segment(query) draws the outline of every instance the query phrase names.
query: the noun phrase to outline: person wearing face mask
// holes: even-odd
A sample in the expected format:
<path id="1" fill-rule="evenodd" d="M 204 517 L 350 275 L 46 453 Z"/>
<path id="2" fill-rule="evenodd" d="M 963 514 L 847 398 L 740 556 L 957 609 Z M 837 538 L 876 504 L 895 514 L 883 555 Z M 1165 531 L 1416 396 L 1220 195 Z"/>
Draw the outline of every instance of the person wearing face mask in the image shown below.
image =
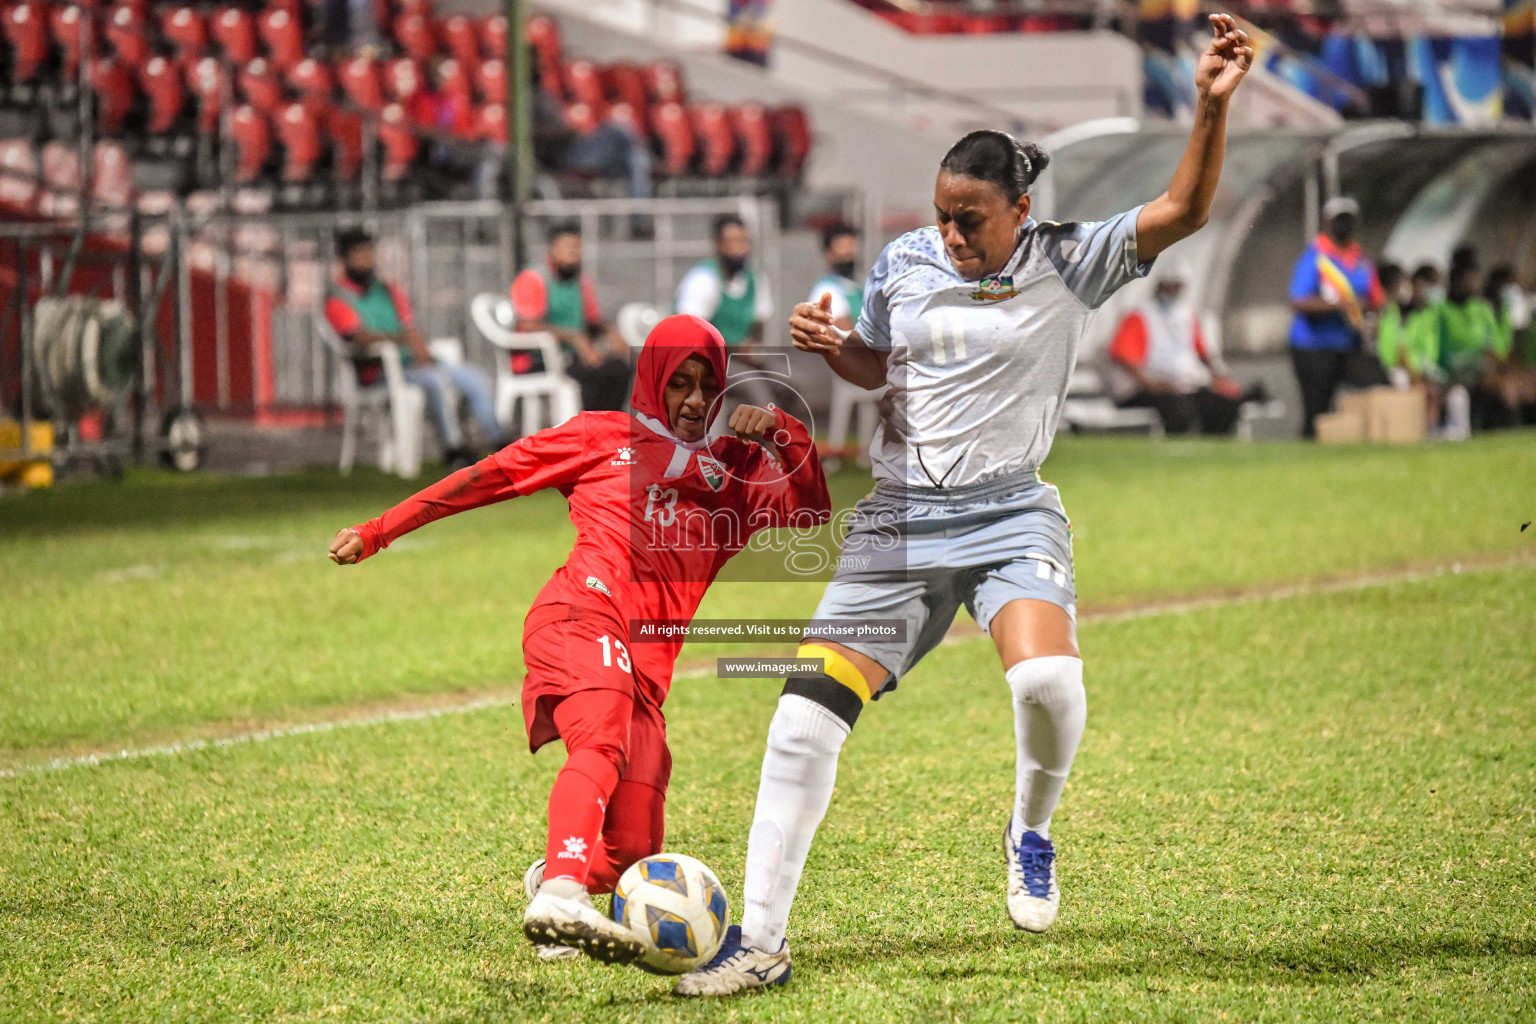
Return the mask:
<path id="1" fill-rule="evenodd" d="M 1132 310 L 1121 322 L 1107 353 L 1112 368 L 1108 378 L 1117 403 L 1122 407 L 1148 407 L 1156 409 L 1168 434 L 1183 434 L 1195 429 L 1206 435 L 1229 435 L 1236 425 L 1243 401 L 1264 401 L 1263 387 L 1256 385 L 1245 394 L 1240 384 L 1218 373 L 1203 338 L 1197 310 L 1183 297 L 1189 277 L 1187 267 L 1176 260 L 1160 270 L 1152 298 Z"/>
<path id="2" fill-rule="evenodd" d="M 360 353 L 353 360 L 360 384 L 366 387 L 382 382 L 382 361 L 363 354 L 367 347 L 383 341 L 397 345 L 406 381 L 422 389 L 444 445 L 448 464 L 467 464 L 475 457 L 466 444 L 452 396 L 464 397 L 489 446 L 499 449 L 507 438 L 495 416 L 489 381 L 479 369 L 465 365 L 451 366 L 434 360 L 415 325 L 409 301 L 401 287 L 378 277 L 375 268 L 374 238 L 360 228 L 347 228 L 336 234 L 336 251 L 343 266 L 327 290 L 324 312 L 333 330 Z"/>
<path id="3" fill-rule="evenodd" d="M 567 359 L 566 373 L 581 387 L 582 408 L 593 411 L 622 410 L 629 384 L 629 349 L 611 326 L 605 324 L 592 279 L 582 272 L 582 244 L 579 224 L 562 221 L 549 227 L 546 258 L 524 269 L 514 281 L 510 294 L 519 332 L 548 332 L 556 336 Z M 540 356 L 514 354 L 513 372 L 536 372 L 542 369 Z"/>
<path id="4" fill-rule="evenodd" d="M 1374 268 L 1355 239 L 1360 213 L 1359 203 L 1349 196 L 1331 198 L 1322 210 L 1325 229 L 1304 251 L 1296 263 L 1288 295 L 1294 312 L 1288 342 L 1303 404 L 1302 437 L 1313 438 L 1315 417 L 1330 410 L 1339 387 L 1350 378 L 1354 362 L 1363 352 L 1363 330 L 1366 313 L 1381 306 L 1384 296 Z"/>
<path id="5" fill-rule="evenodd" d="M 766 277 L 748 265 L 752 247 L 751 238 L 741 218 L 731 213 L 716 218 L 712 226 L 716 255 L 694 266 L 680 282 L 675 299 L 675 312 L 697 316 L 718 328 L 729 349 L 748 351 L 763 340 L 766 321 L 773 316 L 771 290 Z"/>
<path id="6" fill-rule="evenodd" d="M 863 283 L 856 279 L 859 236 L 855 229 L 843 223 L 838 223 L 826 228 L 822 238 L 822 250 L 827 270 L 813 286 L 807 301 L 814 304 L 820 303 L 824 295 L 830 296 L 827 308 L 836 326 L 844 330 L 851 330 L 862 305 Z"/>
<path id="7" fill-rule="evenodd" d="M 1536 421 L 1536 369 L 1529 353 L 1532 313 L 1529 300 L 1519 286 L 1513 268 L 1506 264 L 1491 269 L 1483 289 L 1483 297 L 1493 312 L 1496 323 L 1496 334 L 1485 385 L 1503 407 L 1511 425 Z"/>
<path id="8" fill-rule="evenodd" d="M 815 527 L 830 521 L 830 496 L 805 424 L 783 412 L 739 404 L 727 418 L 732 435 L 709 440 L 711 421 L 719 417 L 727 354 L 718 330 L 694 317 L 674 314 L 654 327 L 639 355 L 631 413 L 584 411 L 563 424 L 523 438 L 364 523 L 339 531 L 328 549 L 331 561 L 346 566 L 376 555 L 397 538 L 445 516 L 552 488 L 565 497 L 576 533 L 574 550 L 539 594 L 525 619 L 522 642 L 526 672 L 521 703 L 531 752 L 558 738 L 568 750 L 548 798 L 545 854 L 525 874 L 525 933 L 546 960 L 579 951 L 605 962 L 633 962 L 644 950 L 631 929 L 593 908 L 589 894 L 611 892 L 629 865 L 663 849 L 665 796 L 671 771 L 663 711 L 682 640 L 631 637 L 631 622 L 689 622 L 719 570 L 762 529 Z M 752 438 L 760 436 L 777 450 L 777 457 Z"/>

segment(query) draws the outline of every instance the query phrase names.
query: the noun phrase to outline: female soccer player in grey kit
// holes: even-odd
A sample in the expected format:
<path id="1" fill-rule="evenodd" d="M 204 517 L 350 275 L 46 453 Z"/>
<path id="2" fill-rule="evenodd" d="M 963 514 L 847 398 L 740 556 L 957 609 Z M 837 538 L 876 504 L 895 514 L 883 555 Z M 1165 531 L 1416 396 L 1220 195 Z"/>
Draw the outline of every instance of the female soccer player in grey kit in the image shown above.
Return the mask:
<path id="1" fill-rule="evenodd" d="M 789 678 L 770 726 L 746 863 L 744 915 L 711 962 L 679 980 L 678 995 L 722 995 L 789 981 L 787 918 L 814 834 L 829 805 L 840 749 L 865 702 L 894 683 L 940 640 L 962 603 L 995 641 L 1013 698 L 1017 759 L 1015 805 L 1004 837 L 1010 915 L 1019 929 L 1042 932 L 1056 919 L 1059 897 L 1049 825 L 1085 726 L 1086 699 L 1076 638 L 1070 533 L 1058 493 L 1036 474 L 1050 448 L 1087 316 L 1128 280 L 1146 274 L 1154 257 L 1204 225 L 1221 172 L 1228 103 L 1254 58 L 1247 38 L 1227 15 L 1211 15 L 1214 38 L 1198 62 L 1196 121 L 1185 153 L 1164 195 L 1103 222 L 1058 224 L 1031 220 L 1028 189 L 1048 161 L 1045 152 L 997 131 L 975 131 L 955 144 L 941 163 L 935 191 L 937 226 L 912 232 L 889 244 L 871 269 L 856 329 L 845 334 L 834 326 L 826 303 L 797 305 L 789 322 L 796 347 L 823 353 L 835 373 L 868 389 L 890 384 L 893 404 L 871 449 L 877 487 L 857 507 L 835 576 L 813 618 L 819 620 L 904 619 L 909 629 L 904 641 L 833 641 L 808 630 L 798 656 L 822 661 L 822 673 Z"/>

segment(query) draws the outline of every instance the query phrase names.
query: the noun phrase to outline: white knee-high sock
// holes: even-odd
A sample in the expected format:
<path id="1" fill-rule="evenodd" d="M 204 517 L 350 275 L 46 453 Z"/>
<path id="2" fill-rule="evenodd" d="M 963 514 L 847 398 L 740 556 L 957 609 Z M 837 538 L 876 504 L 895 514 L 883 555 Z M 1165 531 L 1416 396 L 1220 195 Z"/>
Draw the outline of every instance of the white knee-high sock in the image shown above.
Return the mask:
<path id="1" fill-rule="evenodd" d="M 1027 830 L 1049 839 L 1050 818 L 1057 805 L 1084 730 L 1086 715 L 1086 699 L 1081 658 L 1053 656 L 1022 660 L 1007 671 L 1006 677 L 1013 695 L 1016 745 L 1016 789 L 1012 834 L 1016 840 Z"/>
<path id="2" fill-rule="evenodd" d="M 835 782 L 838 754 L 851 729 L 843 720 L 824 707 L 802 696 L 783 695 L 770 725 L 753 825 L 749 837 L 744 886 L 745 905 L 741 922 L 744 943 L 771 951 L 777 950 L 784 939 L 788 916 L 814 835 L 827 810 Z"/>

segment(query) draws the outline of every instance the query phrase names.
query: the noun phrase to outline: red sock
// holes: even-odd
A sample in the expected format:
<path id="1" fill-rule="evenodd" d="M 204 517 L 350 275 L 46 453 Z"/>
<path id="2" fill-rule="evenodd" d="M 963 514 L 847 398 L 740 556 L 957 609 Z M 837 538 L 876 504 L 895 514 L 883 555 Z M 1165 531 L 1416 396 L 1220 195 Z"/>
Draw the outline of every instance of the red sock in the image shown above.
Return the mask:
<path id="1" fill-rule="evenodd" d="M 599 849 L 599 839 L 611 796 L 618 785 L 633 698 L 623 692 L 608 690 L 587 690 L 565 697 L 553 708 L 552 718 L 570 754 L 557 777 L 549 799 L 545 878 L 571 878 L 585 885 Z"/>
<path id="2" fill-rule="evenodd" d="M 598 847 L 606 804 L 618 779 L 618 768 L 596 750 L 576 750 L 571 753 L 558 775 L 551 792 L 548 808 L 548 832 L 545 878 L 572 878 L 585 885 Z"/>
<path id="3" fill-rule="evenodd" d="M 588 891 L 592 893 L 611 892 L 625 870 L 638 860 L 661 851 L 664 833 L 664 794 L 650 785 L 622 780 L 615 787 L 603 824 L 602 839 L 592 859 L 587 881 Z"/>

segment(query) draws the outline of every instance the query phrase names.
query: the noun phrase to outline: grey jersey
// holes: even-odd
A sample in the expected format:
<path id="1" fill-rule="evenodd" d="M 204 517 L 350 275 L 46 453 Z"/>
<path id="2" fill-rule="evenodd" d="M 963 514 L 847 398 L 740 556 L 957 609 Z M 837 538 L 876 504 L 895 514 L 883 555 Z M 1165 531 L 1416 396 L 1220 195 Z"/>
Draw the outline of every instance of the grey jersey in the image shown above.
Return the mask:
<path id="1" fill-rule="evenodd" d="M 868 346 L 889 352 L 890 401 L 870 450 L 875 478 L 917 487 L 956 487 L 1040 466 L 1050 450 L 1087 317 L 1118 288 L 1151 268 L 1137 258 L 1136 208 L 1103 222 L 1062 224 L 1027 220 L 1017 248 L 1001 273 L 975 282 L 964 281 L 953 269 L 936 228 L 930 226 L 901 236 L 886 247 L 870 271 L 857 330 Z"/>

